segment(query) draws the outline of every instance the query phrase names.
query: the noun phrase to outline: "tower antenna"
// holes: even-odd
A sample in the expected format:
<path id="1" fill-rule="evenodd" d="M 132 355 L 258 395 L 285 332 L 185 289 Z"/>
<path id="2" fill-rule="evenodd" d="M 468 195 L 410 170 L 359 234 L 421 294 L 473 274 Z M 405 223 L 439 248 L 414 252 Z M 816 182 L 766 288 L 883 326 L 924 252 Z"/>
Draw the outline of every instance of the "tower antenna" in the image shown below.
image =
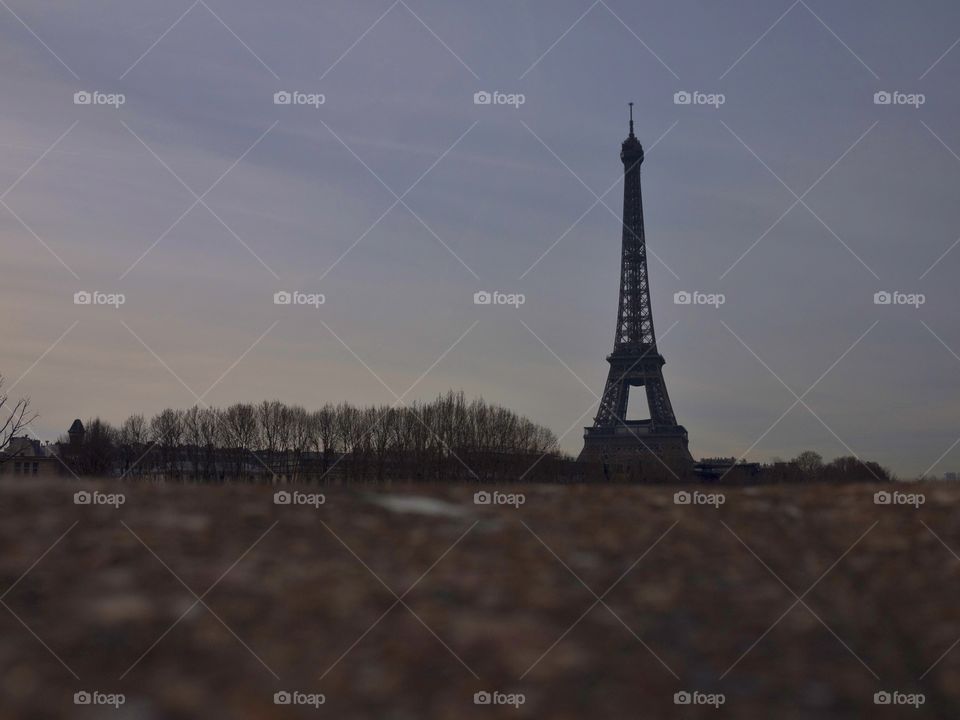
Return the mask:
<path id="1" fill-rule="evenodd" d="M 630 123 L 630 136 L 633 137 L 634 135 L 633 104 L 635 103 L 631 102 L 629 103 Z"/>

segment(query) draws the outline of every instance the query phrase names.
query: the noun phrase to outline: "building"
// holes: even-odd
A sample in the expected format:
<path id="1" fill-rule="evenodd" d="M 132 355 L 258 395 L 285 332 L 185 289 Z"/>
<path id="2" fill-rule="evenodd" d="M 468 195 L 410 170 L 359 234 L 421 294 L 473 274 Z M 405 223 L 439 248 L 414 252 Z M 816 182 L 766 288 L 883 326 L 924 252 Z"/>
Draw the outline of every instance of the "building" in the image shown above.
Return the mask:
<path id="1" fill-rule="evenodd" d="M 761 467 L 759 463 L 750 463 L 731 457 L 729 458 L 703 458 L 694 465 L 694 473 L 701 480 L 705 482 L 718 482 L 722 481 L 728 484 L 734 484 L 753 481 L 761 474 Z M 779 465 L 788 465 L 783 462 Z"/>
<path id="2" fill-rule="evenodd" d="M 0 454 L 0 478 L 11 477 L 51 478 L 60 477 L 68 473 L 57 454 L 57 445 L 45 444 L 38 440 L 25 436 L 12 437 L 6 450 Z"/>

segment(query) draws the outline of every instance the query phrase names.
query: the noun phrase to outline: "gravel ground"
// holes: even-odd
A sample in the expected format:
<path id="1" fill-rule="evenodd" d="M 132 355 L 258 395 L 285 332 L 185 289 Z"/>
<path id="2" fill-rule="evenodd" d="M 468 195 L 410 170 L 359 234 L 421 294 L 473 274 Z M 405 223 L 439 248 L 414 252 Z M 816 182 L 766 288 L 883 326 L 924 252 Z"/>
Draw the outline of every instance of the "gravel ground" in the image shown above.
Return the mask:
<path id="1" fill-rule="evenodd" d="M 873 504 L 876 486 L 728 488 L 722 506 L 674 504 L 675 487 L 535 486 L 500 488 L 505 493 L 524 493 L 523 505 L 475 505 L 472 486 L 298 487 L 299 492 L 324 492 L 323 505 L 276 505 L 271 488 L 64 482 L 0 484 L 0 718 L 33 718 L 569 718 L 685 717 L 764 718 L 960 717 L 960 562 L 960 485 L 899 485 L 888 488 L 925 495 L 923 506 Z M 875 706 L 877 691 L 924 694 L 920 708 Z M 124 493 L 123 505 L 74 505 L 74 491 Z M 122 706 L 74 705 L 74 693 L 85 691 L 123 695 Z M 676 705 L 675 692 L 698 692 L 722 705 Z M 485 690 L 515 704 L 475 705 L 474 694 Z M 274 704 L 277 691 L 300 692 L 295 700 L 320 706 Z"/>

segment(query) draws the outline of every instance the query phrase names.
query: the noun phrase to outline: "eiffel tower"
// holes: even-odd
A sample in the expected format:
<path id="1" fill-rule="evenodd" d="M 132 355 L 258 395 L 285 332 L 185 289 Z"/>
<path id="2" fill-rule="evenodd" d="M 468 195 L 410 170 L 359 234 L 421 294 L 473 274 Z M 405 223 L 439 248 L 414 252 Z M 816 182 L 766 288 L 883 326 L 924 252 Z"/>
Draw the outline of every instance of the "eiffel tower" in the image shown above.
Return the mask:
<path id="1" fill-rule="evenodd" d="M 606 477 L 638 480 L 675 477 L 680 478 L 692 468 L 693 461 L 688 449 L 687 431 L 677 423 L 661 370 L 665 362 L 657 348 L 650 299 L 641 188 L 640 167 L 644 159 L 644 149 L 634 134 L 633 103 L 630 103 L 630 130 L 628 138 L 623 142 L 620 156 L 624 166 L 624 191 L 620 295 L 613 351 L 607 358 L 610 368 L 594 425 L 584 429 L 584 447 L 578 460 L 602 469 Z M 627 420 L 628 399 L 631 387 L 645 387 L 650 419 Z"/>

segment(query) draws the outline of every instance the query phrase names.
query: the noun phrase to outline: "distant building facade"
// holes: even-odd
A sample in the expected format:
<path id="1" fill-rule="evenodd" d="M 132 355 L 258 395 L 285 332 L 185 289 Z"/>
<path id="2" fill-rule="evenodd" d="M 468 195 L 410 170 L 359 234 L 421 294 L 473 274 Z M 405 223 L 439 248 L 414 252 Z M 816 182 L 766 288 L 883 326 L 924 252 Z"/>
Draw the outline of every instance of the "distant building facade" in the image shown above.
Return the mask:
<path id="1" fill-rule="evenodd" d="M 69 473 L 58 456 L 58 444 L 45 444 L 38 440 L 24 436 L 19 436 L 11 438 L 6 450 L 0 454 L 0 477 L 18 477 L 49 478 L 60 477 Z"/>

